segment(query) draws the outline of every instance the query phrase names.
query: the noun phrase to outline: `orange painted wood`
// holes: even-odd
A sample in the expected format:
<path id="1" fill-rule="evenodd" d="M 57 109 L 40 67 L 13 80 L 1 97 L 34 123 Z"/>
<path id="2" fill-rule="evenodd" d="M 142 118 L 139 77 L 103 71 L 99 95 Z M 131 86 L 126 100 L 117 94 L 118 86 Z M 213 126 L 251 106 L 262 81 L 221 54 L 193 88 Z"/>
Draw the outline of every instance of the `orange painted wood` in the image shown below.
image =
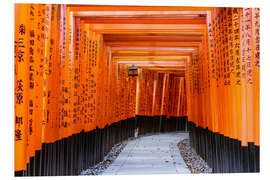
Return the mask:
<path id="1" fill-rule="evenodd" d="M 260 144 L 259 128 L 260 72 L 260 37 L 259 30 L 260 26 L 259 9 L 243 8 L 174 7 L 132 6 L 100 6 L 16 4 L 15 9 L 15 112 L 15 170 L 25 170 L 29 157 L 33 156 L 35 151 L 41 149 L 41 143 L 53 142 L 84 130 L 89 131 L 97 127 L 102 128 L 109 124 L 139 115 L 150 116 L 164 115 L 169 116 L 185 116 L 196 125 L 241 141 L 242 145 L 246 146 L 248 142 L 254 142 L 256 146 Z M 128 77 L 127 68 L 132 65 L 139 66 L 139 77 Z"/>

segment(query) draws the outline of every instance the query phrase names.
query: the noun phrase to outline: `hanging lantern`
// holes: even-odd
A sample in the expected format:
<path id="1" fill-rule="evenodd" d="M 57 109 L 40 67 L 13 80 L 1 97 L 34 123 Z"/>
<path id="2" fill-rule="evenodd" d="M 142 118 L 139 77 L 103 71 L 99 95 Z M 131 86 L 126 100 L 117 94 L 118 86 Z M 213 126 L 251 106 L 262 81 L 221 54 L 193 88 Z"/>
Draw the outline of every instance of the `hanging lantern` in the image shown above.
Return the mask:
<path id="1" fill-rule="evenodd" d="M 138 67 L 137 67 L 133 65 L 130 67 L 128 67 L 128 76 L 138 76 Z"/>

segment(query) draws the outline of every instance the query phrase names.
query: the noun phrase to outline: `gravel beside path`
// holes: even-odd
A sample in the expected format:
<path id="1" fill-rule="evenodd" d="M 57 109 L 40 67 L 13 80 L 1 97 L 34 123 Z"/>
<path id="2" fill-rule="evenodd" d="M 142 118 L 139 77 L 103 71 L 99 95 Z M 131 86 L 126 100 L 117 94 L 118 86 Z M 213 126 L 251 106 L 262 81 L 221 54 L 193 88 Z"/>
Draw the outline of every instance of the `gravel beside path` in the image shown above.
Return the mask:
<path id="1" fill-rule="evenodd" d="M 179 149 L 182 156 L 188 168 L 190 169 L 191 173 L 212 173 L 212 170 L 207 164 L 195 151 L 190 145 L 189 139 L 185 139 L 181 141 L 178 144 Z"/>
<path id="2" fill-rule="evenodd" d="M 108 154 L 108 155 L 104 157 L 104 160 L 93 167 L 90 168 L 82 171 L 80 175 L 98 175 L 102 174 L 104 170 L 105 170 L 111 165 L 121 152 L 130 140 L 135 139 L 133 138 L 129 138 L 129 139 L 117 144 L 113 146 L 111 150 Z"/>

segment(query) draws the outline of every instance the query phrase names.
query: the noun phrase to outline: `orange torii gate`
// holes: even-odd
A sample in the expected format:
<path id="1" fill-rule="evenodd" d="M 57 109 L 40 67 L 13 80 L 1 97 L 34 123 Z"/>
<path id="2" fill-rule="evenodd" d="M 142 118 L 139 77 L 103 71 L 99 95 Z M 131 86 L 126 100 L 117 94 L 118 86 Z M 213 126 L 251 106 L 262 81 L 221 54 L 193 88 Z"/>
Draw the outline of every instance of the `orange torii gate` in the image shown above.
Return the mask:
<path id="1" fill-rule="evenodd" d="M 15 11 L 15 149 L 15 175 L 65 175 L 76 174 L 82 169 L 100 162 L 114 144 L 134 135 L 134 130 L 139 127 L 139 133 L 160 132 L 186 130 L 187 116 L 192 145 L 196 150 L 213 168 L 215 172 L 259 172 L 259 105 L 260 17 L 259 8 L 232 8 L 186 7 L 92 6 L 37 4 L 15 4 Z M 139 77 L 128 77 L 127 68 L 133 64 L 139 67 Z"/>

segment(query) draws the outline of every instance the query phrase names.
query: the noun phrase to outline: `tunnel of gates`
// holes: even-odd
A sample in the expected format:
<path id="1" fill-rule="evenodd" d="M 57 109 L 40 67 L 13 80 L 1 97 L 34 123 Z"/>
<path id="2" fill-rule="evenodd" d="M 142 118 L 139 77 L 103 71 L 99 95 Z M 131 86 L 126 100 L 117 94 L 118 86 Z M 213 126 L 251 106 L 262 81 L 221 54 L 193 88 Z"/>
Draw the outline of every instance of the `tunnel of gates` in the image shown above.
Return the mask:
<path id="1" fill-rule="evenodd" d="M 189 131 L 191 145 L 212 168 L 214 172 L 259 172 L 259 104 L 260 14 L 258 8 L 226 8 L 192 7 L 97 6 L 41 4 L 15 4 L 15 41 L 14 45 L 15 65 L 15 119 L 14 137 L 15 143 L 15 176 L 60 175 L 76 175 L 83 169 L 101 162 L 113 145 L 133 136 L 136 130 L 140 134 L 176 131 Z M 139 67 L 137 76 L 128 76 L 127 68 L 133 65 Z"/>

